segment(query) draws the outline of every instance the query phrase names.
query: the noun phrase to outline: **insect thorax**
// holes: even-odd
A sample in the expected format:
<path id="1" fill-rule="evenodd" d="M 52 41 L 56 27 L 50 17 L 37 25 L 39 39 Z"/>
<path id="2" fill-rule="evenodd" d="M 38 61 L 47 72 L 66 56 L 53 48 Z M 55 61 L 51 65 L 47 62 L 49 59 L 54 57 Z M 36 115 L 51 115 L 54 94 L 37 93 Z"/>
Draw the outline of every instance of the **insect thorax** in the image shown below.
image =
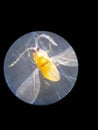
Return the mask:
<path id="1" fill-rule="evenodd" d="M 34 53 L 33 54 L 34 61 L 37 65 L 39 68 L 43 66 L 49 62 L 49 58 L 47 52 L 46 52 L 42 50 L 41 51 Z"/>

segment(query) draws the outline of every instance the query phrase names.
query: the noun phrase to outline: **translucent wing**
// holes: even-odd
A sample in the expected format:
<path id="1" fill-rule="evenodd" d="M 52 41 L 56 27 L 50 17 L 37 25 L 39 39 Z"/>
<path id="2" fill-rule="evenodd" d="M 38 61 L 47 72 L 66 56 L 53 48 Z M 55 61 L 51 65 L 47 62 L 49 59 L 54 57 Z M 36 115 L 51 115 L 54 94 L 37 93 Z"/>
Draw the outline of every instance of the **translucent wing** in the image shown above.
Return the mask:
<path id="1" fill-rule="evenodd" d="M 51 58 L 51 60 L 55 63 L 61 64 L 65 66 L 78 66 L 77 58 L 75 54 L 73 49 L 71 48 L 73 47 L 68 47 L 66 50 Z"/>
<path id="2" fill-rule="evenodd" d="M 33 104 L 35 101 L 39 93 L 40 87 L 39 71 L 39 69 L 36 68 L 30 75 L 19 87 L 16 92 L 16 96 L 23 100 L 24 101 L 26 101 L 28 103 Z"/>

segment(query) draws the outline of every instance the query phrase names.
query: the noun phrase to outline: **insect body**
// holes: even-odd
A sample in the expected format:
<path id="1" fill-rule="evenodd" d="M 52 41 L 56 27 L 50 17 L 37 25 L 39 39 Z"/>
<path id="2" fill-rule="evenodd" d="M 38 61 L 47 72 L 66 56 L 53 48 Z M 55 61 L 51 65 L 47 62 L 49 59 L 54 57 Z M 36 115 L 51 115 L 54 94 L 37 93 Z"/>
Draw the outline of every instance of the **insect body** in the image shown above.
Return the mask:
<path id="1" fill-rule="evenodd" d="M 48 52 L 46 52 L 43 50 L 35 50 L 37 51 L 33 51 L 33 54 L 34 60 L 41 72 L 43 76 L 49 80 L 53 81 L 57 81 L 61 79 L 60 78 L 59 72 L 56 66 L 50 59 L 47 53 Z"/>
<path id="2" fill-rule="evenodd" d="M 27 48 L 15 61 L 8 66 L 8 67 L 12 67 L 22 58 L 25 53 L 31 50 L 33 51 L 32 56 L 37 67 L 35 69 L 25 80 L 25 81 L 21 83 L 21 84 L 16 91 L 16 96 L 20 98 L 28 103 L 33 104 L 35 101 L 39 93 L 40 89 L 40 85 L 39 70 L 45 78 L 51 81 L 59 81 L 60 79 L 60 75 L 58 70 L 56 66 L 56 64 L 66 66 L 78 66 L 77 59 L 73 50 L 71 47 L 69 47 L 64 51 L 55 56 L 51 57 L 49 57 L 47 52 L 41 49 L 39 49 L 38 44 L 38 40 L 43 37 L 44 38 L 45 38 L 52 44 L 56 46 L 57 46 L 57 44 L 52 38 L 45 34 L 42 34 L 38 36 L 35 41 L 35 47 Z"/>

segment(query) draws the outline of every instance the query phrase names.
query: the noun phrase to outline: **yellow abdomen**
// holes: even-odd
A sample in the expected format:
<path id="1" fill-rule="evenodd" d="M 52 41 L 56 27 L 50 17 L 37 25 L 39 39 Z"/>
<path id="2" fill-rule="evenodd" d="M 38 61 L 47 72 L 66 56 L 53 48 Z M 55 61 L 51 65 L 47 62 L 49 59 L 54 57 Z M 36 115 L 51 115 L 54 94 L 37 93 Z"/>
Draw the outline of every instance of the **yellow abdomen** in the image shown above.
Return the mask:
<path id="1" fill-rule="evenodd" d="M 34 56 L 35 61 L 43 76 L 47 79 L 52 81 L 56 81 L 60 80 L 60 77 L 59 72 L 55 64 L 52 63 L 48 57 L 46 58 L 42 56 L 43 57 L 35 58 Z"/>

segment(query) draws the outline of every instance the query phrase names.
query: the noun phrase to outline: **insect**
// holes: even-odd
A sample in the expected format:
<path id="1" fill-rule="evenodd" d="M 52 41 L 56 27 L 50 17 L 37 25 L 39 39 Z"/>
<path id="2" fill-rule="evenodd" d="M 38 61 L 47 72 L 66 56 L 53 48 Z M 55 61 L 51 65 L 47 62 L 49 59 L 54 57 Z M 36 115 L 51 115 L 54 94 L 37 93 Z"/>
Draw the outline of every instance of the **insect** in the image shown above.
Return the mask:
<path id="1" fill-rule="evenodd" d="M 77 60 L 74 52 L 71 47 L 69 47 L 64 51 L 60 53 L 55 56 L 51 57 L 49 57 L 48 52 L 40 48 L 39 47 L 38 43 L 41 38 L 44 38 L 48 40 L 49 42 L 49 46 L 51 49 L 51 45 L 56 46 L 58 46 L 58 44 L 49 36 L 45 34 L 42 34 L 38 36 L 37 37 L 35 40 L 35 47 L 31 47 L 26 49 L 15 61 L 8 66 L 8 67 L 12 67 L 25 55 L 23 54 L 30 52 L 28 51 L 32 51 L 32 57 L 34 60 L 35 65 L 36 63 L 36 67 L 35 69 L 29 76 L 18 88 L 16 92 L 16 95 L 17 97 L 26 99 L 30 104 L 33 104 L 36 100 L 38 96 L 40 89 L 40 85 L 39 70 L 45 79 L 46 78 L 52 82 L 58 82 L 60 79 L 60 75 L 59 71 L 57 67 L 57 65 L 70 66 L 78 66 Z M 29 95 L 27 95 L 27 93 L 29 90 Z M 29 55 L 28 56 L 29 58 Z"/>

